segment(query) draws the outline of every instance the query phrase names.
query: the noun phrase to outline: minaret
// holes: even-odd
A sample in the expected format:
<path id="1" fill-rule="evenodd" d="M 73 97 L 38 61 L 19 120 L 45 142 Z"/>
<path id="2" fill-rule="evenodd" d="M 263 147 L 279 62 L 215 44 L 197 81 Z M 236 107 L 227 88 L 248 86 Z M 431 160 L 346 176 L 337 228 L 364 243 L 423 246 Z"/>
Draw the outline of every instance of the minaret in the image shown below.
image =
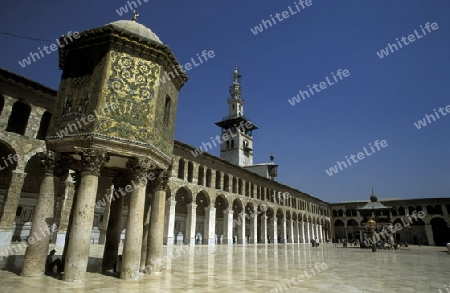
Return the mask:
<path id="1" fill-rule="evenodd" d="M 222 131 L 221 137 L 222 141 L 220 155 L 221 158 L 239 166 L 249 166 L 253 165 L 253 142 L 252 131 L 258 128 L 248 119 L 244 115 L 244 101 L 241 96 L 242 92 L 240 81 L 241 76 L 236 65 L 233 74 L 233 83 L 229 89 L 230 97 L 228 100 L 228 116 L 223 117 L 222 121 L 215 123 L 217 126 L 221 127 Z"/>

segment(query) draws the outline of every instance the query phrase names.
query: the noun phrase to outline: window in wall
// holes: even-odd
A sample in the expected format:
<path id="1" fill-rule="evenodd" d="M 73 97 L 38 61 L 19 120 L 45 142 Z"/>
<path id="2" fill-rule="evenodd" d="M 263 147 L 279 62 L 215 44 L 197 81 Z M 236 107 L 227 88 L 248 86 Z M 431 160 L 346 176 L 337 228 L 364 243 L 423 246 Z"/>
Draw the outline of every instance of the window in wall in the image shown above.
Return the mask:
<path id="1" fill-rule="evenodd" d="M 40 125 L 36 138 L 40 140 L 44 140 L 47 133 L 48 128 L 50 123 L 51 115 L 47 110 L 42 116 L 40 123 Z"/>
<path id="2" fill-rule="evenodd" d="M 9 118 L 8 123 L 6 130 L 6 131 L 11 132 L 13 132 L 24 136 L 28 121 L 31 111 L 31 107 L 23 103 L 18 101 L 18 102 L 14 103 L 11 114 Z"/>
<path id="3" fill-rule="evenodd" d="M 164 112 L 164 117 L 163 121 L 164 125 L 169 126 L 170 120 L 170 116 L 171 100 L 169 96 L 167 96 L 165 101 Z"/>

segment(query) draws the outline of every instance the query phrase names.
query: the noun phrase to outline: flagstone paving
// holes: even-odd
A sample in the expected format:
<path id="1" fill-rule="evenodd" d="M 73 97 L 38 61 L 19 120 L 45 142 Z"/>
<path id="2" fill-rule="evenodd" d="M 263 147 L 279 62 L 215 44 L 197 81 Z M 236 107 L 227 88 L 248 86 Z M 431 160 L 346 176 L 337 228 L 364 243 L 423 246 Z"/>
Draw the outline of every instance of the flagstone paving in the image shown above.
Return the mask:
<path id="1" fill-rule="evenodd" d="M 384 250 L 373 253 L 369 250 L 350 247 L 346 248 L 336 247 L 331 244 L 322 244 L 318 249 L 305 244 L 286 244 L 268 245 L 199 246 L 191 247 L 185 246 L 165 247 L 166 256 L 162 261 L 165 271 L 160 275 L 151 275 L 141 274 L 140 281 L 123 281 L 114 276 L 101 275 L 101 258 L 103 245 L 92 245 L 86 281 L 82 283 L 72 283 L 63 281 L 51 276 L 33 277 L 20 277 L 20 271 L 23 260 L 23 251 L 0 261 L 0 292 L 180 292 L 330 292 L 378 292 L 437 292 L 447 292 L 444 288 L 450 287 L 450 256 L 444 247 L 423 247 L 411 246 L 407 249 L 391 251 Z"/>

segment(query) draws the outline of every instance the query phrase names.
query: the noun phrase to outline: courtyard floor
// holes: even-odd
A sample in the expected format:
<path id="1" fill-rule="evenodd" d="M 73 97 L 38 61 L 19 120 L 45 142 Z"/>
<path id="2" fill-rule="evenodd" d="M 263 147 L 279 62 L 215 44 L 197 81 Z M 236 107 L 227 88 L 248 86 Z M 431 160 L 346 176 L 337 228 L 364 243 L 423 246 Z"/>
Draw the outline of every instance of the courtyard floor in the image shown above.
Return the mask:
<path id="1" fill-rule="evenodd" d="M 54 277 L 46 276 L 29 278 L 20 276 L 24 250 L 0 261 L 0 292 L 164 292 L 298 292 L 343 292 L 347 293 L 358 292 L 426 292 L 447 293 L 446 288 L 450 287 L 450 257 L 445 247 L 412 246 L 394 251 L 384 250 L 373 253 L 369 250 L 350 247 L 346 248 L 336 247 L 332 244 L 321 244 L 318 249 L 305 244 L 286 244 L 272 245 L 199 246 L 191 247 L 185 246 L 165 247 L 167 256 L 161 260 L 165 271 L 160 275 L 151 275 L 141 274 L 140 281 L 124 281 L 115 277 L 101 274 L 101 258 L 103 246 L 92 244 L 88 270 L 85 283 L 72 283 L 59 280 Z M 0 247 L 1 252 L 6 247 Z"/>

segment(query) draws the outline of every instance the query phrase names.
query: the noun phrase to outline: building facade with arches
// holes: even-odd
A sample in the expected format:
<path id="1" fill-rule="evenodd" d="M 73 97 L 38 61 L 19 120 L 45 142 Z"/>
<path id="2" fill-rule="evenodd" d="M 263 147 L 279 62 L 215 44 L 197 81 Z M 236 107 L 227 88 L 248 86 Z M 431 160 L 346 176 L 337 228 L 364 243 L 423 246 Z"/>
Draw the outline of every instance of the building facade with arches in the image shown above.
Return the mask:
<path id="1" fill-rule="evenodd" d="M 406 242 L 410 244 L 443 246 L 450 241 L 450 198 L 423 198 L 421 199 L 381 199 L 380 202 L 386 206 L 391 207 L 392 210 L 383 215 L 388 218 L 393 225 L 399 225 L 403 228 L 395 233 L 395 240 L 400 243 Z M 356 240 L 364 241 L 363 236 L 363 229 L 362 225 L 363 217 L 358 209 L 365 205 L 365 201 L 354 201 L 350 202 L 331 204 L 332 214 L 332 224 L 334 228 L 334 239 L 347 240 L 347 241 Z M 421 212 L 422 217 L 417 217 L 418 212 Z"/>

